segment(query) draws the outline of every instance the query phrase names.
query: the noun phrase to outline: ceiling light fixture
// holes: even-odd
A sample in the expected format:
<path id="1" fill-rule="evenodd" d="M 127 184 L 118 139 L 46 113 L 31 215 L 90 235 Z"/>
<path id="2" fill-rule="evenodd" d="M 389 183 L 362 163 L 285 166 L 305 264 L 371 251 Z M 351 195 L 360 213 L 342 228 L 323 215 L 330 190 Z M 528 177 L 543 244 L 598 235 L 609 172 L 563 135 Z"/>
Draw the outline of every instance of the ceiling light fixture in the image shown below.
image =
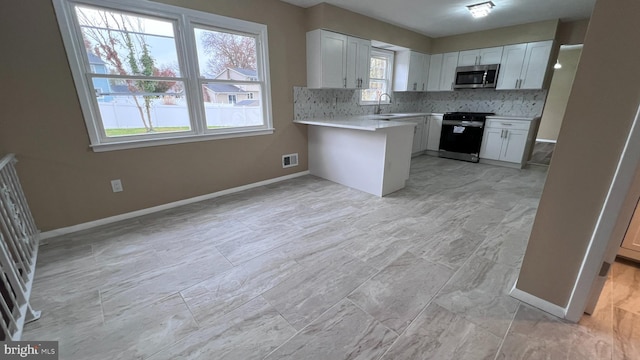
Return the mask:
<path id="1" fill-rule="evenodd" d="M 481 3 L 466 6 L 471 13 L 474 18 L 478 18 L 487 16 L 490 12 L 493 7 L 495 6 L 493 2 L 489 1 Z"/>
<path id="2" fill-rule="evenodd" d="M 562 67 L 562 66 L 559 62 L 559 61 L 558 59 L 555 65 L 554 64 L 554 69 L 561 69 Z"/>

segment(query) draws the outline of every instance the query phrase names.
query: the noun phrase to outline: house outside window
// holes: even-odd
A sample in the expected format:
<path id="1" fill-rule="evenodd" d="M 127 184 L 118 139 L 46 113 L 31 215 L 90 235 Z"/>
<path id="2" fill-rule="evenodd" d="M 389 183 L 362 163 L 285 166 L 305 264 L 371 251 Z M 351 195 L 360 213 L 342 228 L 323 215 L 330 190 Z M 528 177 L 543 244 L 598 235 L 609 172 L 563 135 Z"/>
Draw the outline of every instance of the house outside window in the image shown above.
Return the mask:
<path id="1" fill-rule="evenodd" d="M 394 54 L 395 52 L 376 48 L 372 48 L 371 57 L 370 75 L 369 88 L 361 90 L 360 105 L 377 104 L 380 97 L 383 93 L 390 93 L 392 86 L 392 74 Z M 388 104 L 390 100 L 385 96 L 382 102 L 384 104 Z"/>
<path id="2" fill-rule="evenodd" d="M 53 0 L 92 146 L 97 151 L 272 133 L 271 107 L 268 64 L 267 29 L 265 25 L 167 5 L 136 0 Z M 251 94 L 252 102 L 237 106 L 240 95 Z"/>

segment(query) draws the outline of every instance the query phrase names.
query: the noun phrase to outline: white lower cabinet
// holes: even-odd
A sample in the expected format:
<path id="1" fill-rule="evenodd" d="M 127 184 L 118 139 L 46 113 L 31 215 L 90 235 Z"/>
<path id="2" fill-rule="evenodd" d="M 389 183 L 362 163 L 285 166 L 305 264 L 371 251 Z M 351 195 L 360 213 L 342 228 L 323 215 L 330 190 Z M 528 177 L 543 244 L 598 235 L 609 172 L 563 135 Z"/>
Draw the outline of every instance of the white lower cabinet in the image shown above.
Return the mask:
<path id="1" fill-rule="evenodd" d="M 412 117 L 408 118 L 393 119 L 395 121 L 413 122 L 417 125 L 414 129 L 414 133 L 412 149 L 412 154 L 416 154 L 420 153 L 424 151 L 426 146 L 425 135 L 425 123 L 426 117 Z"/>
<path id="2" fill-rule="evenodd" d="M 514 163 L 519 165 L 519 167 L 523 167 L 526 162 L 525 156 L 528 148 L 531 144 L 529 133 L 532 128 L 533 121 L 514 120 L 506 119 L 488 119 L 486 124 L 479 156 L 483 159 Z"/>
<path id="3" fill-rule="evenodd" d="M 438 151 L 439 149 L 440 137 L 442 126 L 443 115 L 430 115 L 428 119 L 428 130 L 426 136 L 426 142 L 425 149 L 431 151 Z"/>

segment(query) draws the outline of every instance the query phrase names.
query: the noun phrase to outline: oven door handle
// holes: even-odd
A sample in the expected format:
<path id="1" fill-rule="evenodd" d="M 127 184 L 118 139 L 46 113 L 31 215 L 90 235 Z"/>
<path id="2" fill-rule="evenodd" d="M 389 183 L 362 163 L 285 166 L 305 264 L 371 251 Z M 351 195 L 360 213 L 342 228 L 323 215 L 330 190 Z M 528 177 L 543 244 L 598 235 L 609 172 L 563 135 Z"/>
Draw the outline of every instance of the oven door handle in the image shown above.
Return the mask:
<path id="1" fill-rule="evenodd" d="M 473 121 L 453 120 L 443 120 L 442 125 L 445 126 L 457 126 L 472 127 L 476 127 L 480 128 L 484 127 L 484 122 L 480 121 Z"/>

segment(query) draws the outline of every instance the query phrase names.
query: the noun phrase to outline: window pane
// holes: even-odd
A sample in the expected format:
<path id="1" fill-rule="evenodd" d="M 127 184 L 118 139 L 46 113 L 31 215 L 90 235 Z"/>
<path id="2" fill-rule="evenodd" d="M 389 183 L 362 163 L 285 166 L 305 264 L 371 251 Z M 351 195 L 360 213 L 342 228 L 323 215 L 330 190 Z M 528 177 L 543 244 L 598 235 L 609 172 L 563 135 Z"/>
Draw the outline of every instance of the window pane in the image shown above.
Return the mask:
<path id="1" fill-rule="evenodd" d="M 118 80 L 103 78 L 92 78 L 93 84 L 96 91 L 96 95 L 102 122 L 107 136 L 112 137 L 182 131 L 187 131 L 191 129 L 188 110 L 183 91 L 184 86 L 182 82 L 137 80 L 130 79 Z"/>
<path id="2" fill-rule="evenodd" d="M 370 80 L 370 84 L 369 89 L 362 90 L 362 101 L 373 101 L 377 102 L 381 94 L 386 93 L 387 91 L 386 81 L 382 80 Z M 385 99 L 386 101 L 386 96 Z"/>
<path id="3" fill-rule="evenodd" d="M 107 74 L 175 77 L 180 75 L 174 32 L 173 23 L 169 21 L 140 16 L 117 11 L 80 6 L 74 6 L 78 18 L 91 71 L 98 74 Z"/>
<path id="4" fill-rule="evenodd" d="M 235 34 L 227 32 L 195 28 L 195 36 L 198 56 L 199 70 L 201 75 L 207 78 L 214 79 L 248 81 L 258 81 L 256 52 L 257 46 L 255 37 Z"/>
<path id="5" fill-rule="evenodd" d="M 387 59 L 382 57 L 371 57 L 370 78 L 384 79 L 386 78 L 387 64 Z"/>
<path id="6" fill-rule="evenodd" d="M 261 85 L 257 84 L 243 84 L 237 83 L 233 84 L 214 82 L 203 84 L 204 107 L 206 116 L 207 126 L 210 129 L 233 127 L 263 126 L 263 118 L 261 102 Z"/>

